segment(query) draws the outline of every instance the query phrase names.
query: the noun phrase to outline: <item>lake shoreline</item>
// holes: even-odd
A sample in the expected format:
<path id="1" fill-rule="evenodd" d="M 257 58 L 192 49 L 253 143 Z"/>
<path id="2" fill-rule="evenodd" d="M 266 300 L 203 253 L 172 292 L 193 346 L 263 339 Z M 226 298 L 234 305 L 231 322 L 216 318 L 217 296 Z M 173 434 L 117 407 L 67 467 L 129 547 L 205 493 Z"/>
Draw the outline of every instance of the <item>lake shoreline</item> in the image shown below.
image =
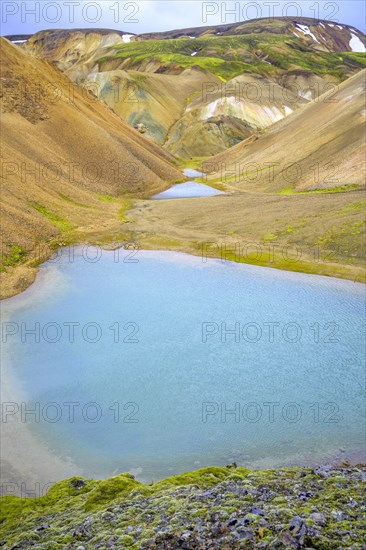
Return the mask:
<path id="1" fill-rule="evenodd" d="M 87 468 L 82 470 L 70 461 L 64 460 L 59 457 L 40 440 L 27 425 L 19 421 L 19 417 L 10 419 L 8 423 L 3 424 L 2 437 L 2 449 L 8 449 L 4 462 L 2 483 L 11 483 L 20 481 L 30 485 L 39 484 L 43 485 L 76 475 L 87 475 Z M 1 304 L 8 310 L 3 318 L 3 323 L 9 318 L 9 309 L 26 308 L 36 294 L 44 300 L 50 300 L 63 289 L 66 283 L 58 273 L 57 268 L 52 265 L 40 268 L 34 284 L 30 286 L 24 295 L 19 295 L 11 302 Z M 27 401 L 26 396 L 20 387 L 10 357 L 2 356 L 2 402 L 19 403 Z M 342 451 L 340 455 L 329 456 L 322 461 L 316 460 L 312 462 L 292 459 L 289 463 L 278 466 L 278 468 L 296 466 L 317 466 L 321 463 L 339 466 L 345 461 L 356 465 L 363 461 L 364 457 L 361 449 L 347 449 Z M 173 253 L 158 251 L 147 251 L 147 256 L 163 258 L 168 262 L 197 263 L 197 258 L 189 254 Z M 271 268 L 273 278 L 280 279 L 286 276 L 290 282 L 299 279 L 308 280 L 308 274 L 300 274 Z M 334 278 L 323 278 L 321 282 L 326 286 L 330 284 L 336 287 L 343 280 Z M 264 270 L 260 267 L 247 265 L 247 271 L 260 273 Z M 362 285 L 349 283 L 349 287 L 360 293 L 364 290 Z M 76 256 L 81 254 L 82 247 L 73 251 Z M 52 284 L 45 285 L 48 277 L 52 277 Z M 62 248 L 65 255 L 69 253 L 67 248 Z M 199 269 L 204 269 L 204 264 L 199 264 Z M 109 249 L 106 254 L 114 254 Z"/>
<path id="2" fill-rule="evenodd" d="M 366 284 L 366 270 L 358 266 L 342 265 L 329 263 L 321 266 L 315 262 L 312 264 L 309 263 L 308 269 L 295 269 L 296 266 L 288 264 L 287 269 L 274 265 L 248 261 L 243 260 L 238 262 L 232 259 L 223 260 L 221 253 L 211 249 L 209 260 L 218 260 L 277 270 L 283 272 L 287 272 L 333 278 L 341 280 L 347 280 L 355 283 Z M 16 267 L 10 268 L 5 272 L 0 273 L 1 292 L 0 297 L 0 303 L 5 300 L 21 294 L 33 285 L 39 272 L 39 266 L 33 267 L 34 259 Z M 173 245 L 163 242 L 155 243 L 153 238 L 149 239 L 144 237 L 144 246 L 136 249 L 140 251 L 173 252 L 184 253 L 188 255 L 202 257 L 202 250 L 198 250 L 190 247 L 182 242 L 182 245 Z M 100 244 L 89 240 L 75 242 L 70 246 L 81 247 L 83 246 L 98 247 L 103 251 L 118 250 L 122 246 L 114 247 L 107 245 Z M 55 250 L 52 250 L 44 256 L 42 263 L 46 263 L 59 251 L 65 247 L 61 246 Z M 139 246 L 137 240 L 135 245 Z"/>
<path id="3" fill-rule="evenodd" d="M 74 466 L 71 461 L 66 461 L 60 458 L 36 435 L 22 419 L 20 411 L 23 403 L 27 403 L 27 395 L 17 379 L 11 359 L 6 353 L 3 345 L 1 353 L 1 386 L 0 391 L 3 414 L 0 436 L 1 478 L 0 477 L 1 486 L 9 487 L 17 493 L 23 493 L 26 487 L 32 494 L 32 489 L 37 492 L 43 487 L 47 487 L 66 476 L 81 475 L 82 471 Z M 33 284 L 28 287 L 26 296 L 16 295 L 14 304 L 4 316 L 4 302 L 1 303 L 1 316 L 3 325 L 9 321 L 11 309 L 17 309 L 21 301 L 25 308 L 36 292 L 42 292 L 42 286 L 44 275 L 41 270 L 37 270 Z"/>

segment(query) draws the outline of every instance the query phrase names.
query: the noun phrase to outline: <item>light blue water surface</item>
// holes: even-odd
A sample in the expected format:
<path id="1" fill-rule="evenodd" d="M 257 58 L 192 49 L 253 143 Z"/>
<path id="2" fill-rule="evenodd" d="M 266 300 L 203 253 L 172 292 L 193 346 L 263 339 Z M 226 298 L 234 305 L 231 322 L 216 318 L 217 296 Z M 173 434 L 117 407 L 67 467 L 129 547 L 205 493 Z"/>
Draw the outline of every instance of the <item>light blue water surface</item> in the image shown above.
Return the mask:
<path id="1" fill-rule="evenodd" d="M 205 263 L 198 257 L 168 252 L 140 251 L 134 255 L 127 251 L 102 252 L 98 261 L 92 263 L 95 253 L 78 250 L 70 262 L 70 249 L 63 249 L 57 259 L 44 264 L 35 284 L 24 293 L 3 303 L 3 313 L 20 327 L 18 334 L 8 337 L 4 349 L 11 368 L 29 403 L 58 404 L 46 410 L 46 418 L 56 416 L 56 408 L 63 413 L 59 421 L 29 422 L 29 427 L 60 457 L 69 457 L 79 466 L 88 465 L 85 475 L 105 477 L 123 471 L 132 471 L 145 481 L 208 465 L 224 465 L 233 461 L 251 467 L 263 467 L 320 462 L 348 453 L 361 451 L 364 441 L 364 285 L 328 278 L 293 273 L 210 259 Z M 36 322 L 45 331 L 38 342 L 21 330 L 21 322 L 25 328 L 34 328 Z M 69 323 L 75 323 L 74 343 L 69 341 Z M 70 406 L 64 403 L 76 403 L 74 421 L 70 421 Z M 98 323 L 101 332 L 98 342 L 89 342 L 98 334 L 95 326 L 88 323 Z M 55 326 L 47 323 L 55 323 L 63 330 L 60 339 L 52 343 L 58 334 Z M 98 408 L 91 406 L 82 413 L 81 408 L 91 402 L 98 403 Z M 240 337 L 224 331 L 236 327 Z M 99 409 L 102 418 L 92 422 Z M 119 339 L 116 335 L 117 323 L 120 329 Z"/>
<path id="2" fill-rule="evenodd" d="M 187 168 L 183 170 L 184 175 L 190 178 L 197 178 L 202 176 L 206 174 L 204 173 L 191 168 Z"/>
<path id="3" fill-rule="evenodd" d="M 225 192 L 216 189 L 208 185 L 207 185 L 193 181 L 189 181 L 179 184 L 175 184 L 165 191 L 155 195 L 152 198 L 156 200 L 171 199 L 193 198 L 204 197 L 226 194 Z M 197 178 L 205 175 L 204 173 L 187 167 L 183 172 L 188 178 Z"/>
<path id="4" fill-rule="evenodd" d="M 202 197 L 206 197 L 218 195 L 227 194 L 224 192 L 216 189 L 210 186 L 192 181 L 174 185 L 165 191 L 155 195 L 152 198 L 156 200 L 169 199 L 195 198 Z"/>

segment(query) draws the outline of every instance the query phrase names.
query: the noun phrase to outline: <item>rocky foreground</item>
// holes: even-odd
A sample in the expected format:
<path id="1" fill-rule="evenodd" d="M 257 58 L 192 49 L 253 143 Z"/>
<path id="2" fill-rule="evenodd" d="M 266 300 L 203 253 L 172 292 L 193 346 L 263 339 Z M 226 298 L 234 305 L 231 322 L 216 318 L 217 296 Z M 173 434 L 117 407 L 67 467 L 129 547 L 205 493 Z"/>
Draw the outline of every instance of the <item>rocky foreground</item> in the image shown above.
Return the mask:
<path id="1" fill-rule="evenodd" d="M 325 549 L 365 549 L 366 532 L 365 467 L 345 467 L 293 468 L 263 471 L 252 471 L 232 465 L 225 468 L 212 467 L 180 475 L 149 485 L 140 484 L 129 474 L 123 474 L 107 480 L 97 481 L 74 478 L 55 484 L 46 495 L 36 499 L 8 496 L 2 498 L 2 532 L 0 543 L 3 550 L 32 548 L 85 550 L 92 549 L 240 549 L 264 548 Z"/>

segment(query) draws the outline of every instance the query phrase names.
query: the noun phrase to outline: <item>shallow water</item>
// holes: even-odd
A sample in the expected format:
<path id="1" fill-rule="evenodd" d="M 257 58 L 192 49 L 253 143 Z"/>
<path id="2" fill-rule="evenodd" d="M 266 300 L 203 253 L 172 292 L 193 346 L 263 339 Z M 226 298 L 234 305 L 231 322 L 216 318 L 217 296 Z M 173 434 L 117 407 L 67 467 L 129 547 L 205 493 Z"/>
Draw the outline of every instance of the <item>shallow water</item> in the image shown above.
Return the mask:
<path id="1" fill-rule="evenodd" d="M 250 467 L 263 467 L 320 462 L 361 450 L 364 442 L 363 352 L 364 348 L 364 286 L 341 280 L 292 273 L 210 259 L 206 263 L 200 258 L 178 253 L 141 251 L 98 252 L 63 249 L 57 258 L 43 265 L 35 284 L 21 295 L 3 302 L 3 314 L 19 331 L 8 337 L 4 347 L 9 366 L 30 407 L 40 407 L 38 422 L 30 415 L 26 422 L 29 428 L 59 456 L 72 458 L 76 466 L 84 467 L 85 475 L 102 477 L 129 470 L 146 482 L 189 469 L 235 461 Z M 36 329 L 36 336 L 26 332 Z"/>
<path id="2" fill-rule="evenodd" d="M 224 192 L 207 185 L 195 182 L 184 182 L 186 183 L 176 184 L 165 191 L 158 194 L 151 198 L 158 200 L 167 199 L 179 199 L 183 198 L 204 197 L 226 194 Z"/>
<path id="3" fill-rule="evenodd" d="M 205 175 L 204 173 L 191 168 L 187 168 L 183 170 L 184 175 L 190 178 L 195 178 L 200 177 Z"/>

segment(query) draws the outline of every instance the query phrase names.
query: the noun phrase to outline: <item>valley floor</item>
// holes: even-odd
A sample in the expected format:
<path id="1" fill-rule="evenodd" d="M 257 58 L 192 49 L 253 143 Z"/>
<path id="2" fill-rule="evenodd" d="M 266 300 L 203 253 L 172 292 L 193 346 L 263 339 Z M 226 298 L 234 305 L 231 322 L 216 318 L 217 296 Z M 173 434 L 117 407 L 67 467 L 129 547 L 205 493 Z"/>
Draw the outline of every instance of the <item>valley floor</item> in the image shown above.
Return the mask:
<path id="1" fill-rule="evenodd" d="M 182 251 L 202 256 L 203 261 L 208 261 L 213 257 L 281 269 L 343 278 L 361 282 L 365 282 L 365 267 L 363 251 L 365 243 L 364 222 L 365 195 L 362 190 L 344 193 L 302 193 L 290 195 L 255 193 L 239 193 L 199 199 L 152 201 L 138 201 L 128 213 L 125 228 L 129 230 L 139 247 Z"/>
<path id="2" fill-rule="evenodd" d="M 275 194 L 234 191 L 230 194 L 212 197 L 170 200 L 144 200 L 132 198 L 115 199 L 107 205 L 104 217 L 99 211 L 95 221 L 66 234 L 57 241 L 60 246 L 64 245 L 89 243 L 107 248 L 116 248 L 127 245 L 135 248 L 179 251 L 202 256 L 203 261 L 217 258 L 292 271 L 342 278 L 364 283 L 366 279 L 366 267 L 364 255 L 365 241 L 365 193 L 362 189 L 344 192 Z M 55 248 L 46 244 L 42 249 L 42 258 L 33 253 L 25 263 L 7 269 L 1 273 L 1 298 L 6 298 L 24 291 L 34 280 L 37 271 L 34 266 L 47 260 L 52 254 Z"/>

